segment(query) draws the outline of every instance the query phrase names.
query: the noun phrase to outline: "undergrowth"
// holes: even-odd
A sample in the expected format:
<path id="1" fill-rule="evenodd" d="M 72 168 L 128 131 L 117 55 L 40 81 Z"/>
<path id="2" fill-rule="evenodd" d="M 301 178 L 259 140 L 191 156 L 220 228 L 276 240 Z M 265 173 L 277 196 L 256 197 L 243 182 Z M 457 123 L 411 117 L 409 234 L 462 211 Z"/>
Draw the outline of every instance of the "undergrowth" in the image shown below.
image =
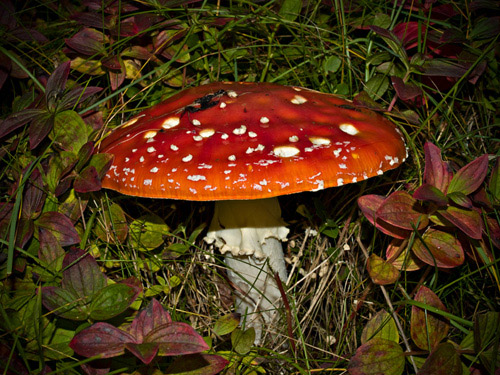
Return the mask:
<path id="1" fill-rule="evenodd" d="M 109 1 L 88 0 L 71 2 L 5 1 L 0 6 L 1 181 L 0 230 L 0 369 L 3 374 L 126 374 L 213 373 L 240 374 L 344 374 L 498 374 L 500 367 L 499 203 L 500 199 L 498 118 L 500 9 L 496 1 L 280 1 Z M 252 333 L 238 326 L 222 256 L 202 241 L 213 208 L 211 203 L 133 198 L 101 189 L 100 183 L 110 160 L 94 151 L 108 131 L 184 88 L 216 81 L 271 82 L 301 86 L 341 96 L 388 116 L 406 137 L 409 159 L 398 169 L 361 183 L 280 198 L 283 214 L 291 230 L 284 249 L 290 276 L 284 288 L 287 302 L 280 313 L 282 323 L 268 327 L 261 347 L 252 347 Z M 104 332 L 122 340 L 96 350 L 83 338 Z M 190 346 L 178 338 L 181 329 L 190 339 Z M 476 159 L 475 168 L 463 168 Z"/>

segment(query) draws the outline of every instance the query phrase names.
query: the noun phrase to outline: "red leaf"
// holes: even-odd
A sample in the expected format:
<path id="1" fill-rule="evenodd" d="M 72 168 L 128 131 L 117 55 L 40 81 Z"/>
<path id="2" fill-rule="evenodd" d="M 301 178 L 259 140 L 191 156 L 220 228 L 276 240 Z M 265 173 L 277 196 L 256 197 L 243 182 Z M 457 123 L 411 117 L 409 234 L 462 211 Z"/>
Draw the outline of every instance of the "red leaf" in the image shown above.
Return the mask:
<path id="1" fill-rule="evenodd" d="M 131 343 L 127 343 L 126 346 L 127 349 L 138 358 L 145 364 L 149 364 L 154 358 L 157 355 L 159 346 L 157 343 L 143 343 L 139 344 Z"/>
<path id="2" fill-rule="evenodd" d="M 65 88 L 67 80 L 70 70 L 70 60 L 59 65 L 53 72 L 48 79 L 47 82 L 45 95 L 48 100 L 52 100 L 57 97 L 59 93 L 63 92 Z"/>
<path id="3" fill-rule="evenodd" d="M 418 187 L 413 194 L 413 198 L 420 200 L 427 201 L 431 201 L 435 203 L 440 206 L 446 206 L 448 202 L 444 193 L 436 187 L 429 184 L 425 183 Z"/>
<path id="4" fill-rule="evenodd" d="M 452 268 L 461 265 L 464 261 L 464 254 L 463 249 L 459 241 L 451 234 L 434 229 L 429 229 L 422 235 L 423 244 L 421 240 L 416 240 L 412 248 L 414 254 L 422 261 L 432 266 L 436 266 L 442 268 Z"/>
<path id="5" fill-rule="evenodd" d="M 447 336 L 449 328 L 448 320 L 440 316 L 420 308 L 416 306 L 412 306 L 411 319 L 411 336 L 418 348 L 425 350 L 431 350 L 439 344 L 439 342 Z M 421 286 L 415 296 L 414 300 L 444 311 L 447 310 L 441 301 L 434 292 L 425 286 Z"/>
<path id="6" fill-rule="evenodd" d="M 477 190 L 484 181 L 488 170 L 488 155 L 485 154 L 469 163 L 458 171 L 451 180 L 447 190 L 447 194 L 458 192 L 468 195 Z"/>
<path id="7" fill-rule="evenodd" d="M 45 194 L 45 190 L 43 184 L 42 175 L 38 169 L 34 169 L 25 187 L 23 199 L 22 210 L 22 214 L 24 218 L 31 219 L 35 213 L 39 213 L 43 206 Z"/>
<path id="8" fill-rule="evenodd" d="M 203 339 L 192 327 L 185 323 L 177 322 L 164 324 L 154 329 L 144 338 L 144 342 L 151 343 L 155 343 L 159 345 L 158 355 L 167 356 L 189 354 L 198 353 L 209 349 L 209 347 Z"/>
<path id="9" fill-rule="evenodd" d="M 74 227 L 73 224 L 69 218 L 62 214 L 57 212 L 44 212 L 36 221 L 35 223 L 38 227 L 43 228 L 48 230 L 56 237 L 59 242 L 61 246 L 66 246 L 75 244 L 80 242 L 80 239 L 78 233 Z"/>
<path id="10" fill-rule="evenodd" d="M 450 206 L 445 210 L 439 210 L 438 213 L 440 215 L 458 228 L 468 236 L 474 239 L 480 239 L 482 236 L 483 226 L 483 222 L 481 216 L 477 211 L 451 206 Z"/>
<path id="11" fill-rule="evenodd" d="M 81 193 L 86 193 L 90 192 L 99 191 L 102 186 L 96 168 L 93 166 L 88 166 L 82 170 L 75 179 L 73 186 L 76 192 Z"/>
<path id="12" fill-rule="evenodd" d="M 452 343 L 445 342 L 438 345 L 431 353 L 419 370 L 417 375 L 463 375 L 463 366 L 460 357 Z"/>
<path id="13" fill-rule="evenodd" d="M 7 117 L 4 121 L 0 123 L 0 138 L 4 137 L 17 129 L 30 122 L 40 115 L 44 113 L 44 111 L 40 109 L 26 109 L 19 112 L 14 113 Z"/>
<path id="14" fill-rule="evenodd" d="M 41 115 L 36 117 L 32 122 L 29 128 L 29 144 L 31 149 L 35 148 L 45 139 L 52 129 L 54 125 L 54 118 L 51 114 L 47 112 L 43 112 Z"/>
<path id="15" fill-rule="evenodd" d="M 452 178 L 451 169 L 448 163 L 444 162 L 441 157 L 441 151 L 438 147 L 428 141 L 424 146 L 425 154 L 425 159 L 424 182 L 433 186 L 440 190 L 441 192 L 445 193 Z"/>
<path id="16" fill-rule="evenodd" d="M 392 30 L 396 37 L 400 39 L 407 50 L 412 48 L 416 46 L 419 33 L 421 34 L 425 33 L 426 29 L 422 24 L 423 23 L 412 21 L 414 22 L 402 22 L 396 25 Z"/>
<path id="17" fill-rule="evenodd" d="M 69 345 L 77 354 L 87 357 L 99 356 L 101 358 L 110 358 L 124 353 L 125 345 L 128 343 L 134 343 L 135 341 L 131 335 L 107 323 L 99 322 L 79 332 L 72 340 Z"/>
<path id="18" fill-rule="evenodd" d="M 143 342 L 144 337 L 148 335 L 154 328 L 173 322 L 168 312 L 156 299 L 152 299 L 152 300 L 144 310 L 140 311 L 134 319 L 129 330 L 130 334 L 134 336 L 138 342 Z"/>
<path id="19" fill-rule="evenodd" d="M 398 343 L 389 340 L 378 338 L 374 338 L 357 348 L 355 355 L 351 359 L 348 366 L 348 372 L 352 375 L 374 375 L 378 374 L 391 375 L 402 375 L 405 364 L 405 357 L 402 349 Z"/>
<path id="20" fill-rule="evenodd" d="M 423 213 L 421 208 L 416 200 L 408 193 L 401 191 L 397 191 L 388 196 L 376 212 L 376 217 L 396 227 L 407 230 L 411 230 L 418 225 L 417 229 L 421 229 L 428 224 L 427 216 Z"/>
<path id="21" fill-rule="evenodd" d="M 91 28 L 85 28 L 79 32 L 69 39 L 64 40 L 68 46 L 77 52 L 89 56 L 101 53 L 105 51 L 104 43 L 106 39 L 105 35 L 99 31 Z"/>
<path id="22" fill-rule="evenodd" d="M 376 216 L 376 212 L 382 204 L 385 199 L 385 197 L 377 195 L 366 195 L 358 198 L 358 205 L 366 218 L 374 225 L 383 233 L 392 237 L 400 239 L 404 239 L 409 237 L 410 233 L 409 231 L 403 230 L 381 220 Z"/>
<path id="23" fill-rule="evenodd" d="M 399 97 L 404 101 L 411 100 L 422 94 L 422 90 L 417 86 L 413 84 L 406 83 L 400 78 L 396 76 L 392 76 L 391 81 L 394 88 Z"/>

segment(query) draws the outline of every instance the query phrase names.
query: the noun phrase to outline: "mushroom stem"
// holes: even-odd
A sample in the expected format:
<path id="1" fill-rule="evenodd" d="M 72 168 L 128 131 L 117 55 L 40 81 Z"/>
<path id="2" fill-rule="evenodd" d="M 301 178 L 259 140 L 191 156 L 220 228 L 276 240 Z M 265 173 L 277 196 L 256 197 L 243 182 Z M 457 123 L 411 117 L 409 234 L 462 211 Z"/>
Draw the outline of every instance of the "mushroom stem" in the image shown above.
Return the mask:
<path id="1" fill-rule="evenodd" d="M 281 217 L 281 212 L 277 198 L 264 199 L 240 201 L 224 201 L 216 202 L 214 216 L 208 233 L 204 240 L 210 243 L 214 243 L 226 257 L 225 261 L 228 267 L 228 277 L 236 287 L 236 311 L 241 314 L 246 327 L 254 327 L 256 333 L 255 344 L 260 345 L 263 326 L 271 324 L 277 316 L 277 310 L 281 305 L 281 295 L 273 274 L 278 273 L 281 280 L 286 281 L 287 274 L 281 242 L 286 239 L 288 232 Z"/>

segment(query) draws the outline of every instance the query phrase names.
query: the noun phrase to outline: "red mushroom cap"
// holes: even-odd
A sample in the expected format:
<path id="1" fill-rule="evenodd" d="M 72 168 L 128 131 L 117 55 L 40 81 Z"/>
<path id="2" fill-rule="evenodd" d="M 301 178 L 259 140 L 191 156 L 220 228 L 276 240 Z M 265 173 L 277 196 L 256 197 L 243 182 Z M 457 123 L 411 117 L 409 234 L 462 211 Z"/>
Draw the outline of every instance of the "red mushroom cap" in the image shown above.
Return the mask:
<path id="1" fill-rule="evenodd" d="M 350 102 L 332 95 L 306 89 L 267 83 L 214 83 L 181 91 L 164 102 L 144 111 L 116 129 L 102 141 L 99 152 L 114 154 L 114 163 L 103 180 L 103 187 L 134 196 L 202 201 L 213 200 L 257 199 L 307 191 L 313 191 L 363 180 L 397 167 L 406 159 L 405 143 L 399 130 L 385 118 L 367 109 L 356 107 Z"/>

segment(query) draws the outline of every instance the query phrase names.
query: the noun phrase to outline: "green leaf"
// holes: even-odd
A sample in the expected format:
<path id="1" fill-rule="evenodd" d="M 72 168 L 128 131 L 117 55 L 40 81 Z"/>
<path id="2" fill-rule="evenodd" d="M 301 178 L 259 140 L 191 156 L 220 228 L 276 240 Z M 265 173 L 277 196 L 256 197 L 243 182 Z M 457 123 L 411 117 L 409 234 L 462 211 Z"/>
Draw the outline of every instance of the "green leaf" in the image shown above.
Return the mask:
<path id="1" fill-rule="evenodd" d="M 368 272 L 372 280 L 375 284 L 382 285 L 386 285 L 394 283 L 399 277 L 400 273 L 398 269 L 393 265 L 382 258 L 374 254 L 372 254 L 368 260 L 367 267 Z"/>
<path id="2" fill-rule="evenodd" d="M 376 74 L 366 82 L 366 90 L 371 98 L 375 99 L 375 100 L 379 99 L 384 95 L 387 90 L 389 86 L 389 82 L 388 78 L 384 75 L 380 74 Z"/>
<path id="3" fill-rule="evenodd" d="M 325 60 L 324 65 L 324 70 L 327 72 L 333 73 L 337 72 L 340 67 L 342 62 L 340 58 L 337 56 L 330 56 Z"/>
<path id="4" fill-rule="evenodd" d="M 486 313 L 477 315 L 474 322 L 474 348 L 476 353 L 480 353 L 480 359 L 487 369 L 491 369 L 493 374 L 493 369 L 500 367 L 500 312 L 495 312 L 491 311 Z"/>
<path id="5" fill-rule="evenodd" d="M 418 375 L 462 375 L 462 364 L 460 357 L 452 343 L 441 343 L 435 348 L 418 371 Z"/>
<path id="6" fill-rule="evenodd" d="M 282 18 L 289 21 L 293 21 L 297 18 L 300 13 L 302 6 L 302 0 L 284 0 L 280 9 L 278 13 Z"/>
<path id="7" fill-rule="evenodd" d="M 216 322 L 213 328 L 213 332 L 217 335 L 222 336 L 232 332 L 238 327 L 240 320 L 239 314 L 233 313 L 229 313 L 219 318 Z"/>
<path id="8" fill-rule="evenodd" d="M 393 318 L 389 313 L 384 310 L 381 310 L 371 318 L 365 326 L 362 333 L 361 337 L 361 341 L 363 344 L 367 342 L 372 339 L 377 338 L 388 340 L 397 343 L 399 342 L 399 335 L 396 324 Z"/>
<path id="9" fill-rule="evenodd" d="M 98 221 L 98 222 L 95 228 L 95 233 L 102 241 L 112 243 L 123 243 L 126 238 L 128 234 L 128 228 L 124 212 L 122 208 L 117 204 L 112 204 L 109 209 L 104 211 L 102 219 Z"/>
<path id="10" fill-rule="evenodd" d="M 169 233 L 169 228 L 165 223 L 163 219 L 156 215 L 152 214 L 147 214 L 135 220 L 130 224 L 129 231 L 129 238 L 134 248 L 142 251 L 146 251 L 154 249 L 163 244 L 165 235 L 166 237 Z"/>
<path id="11" fill-rule="evenodd" d="M 464 252 L 460 242 L 452 234 L 431 228 L 429 228 L 422 236 L 422 240 L 416 240 L 413 245 L 412 250 L 415 255 L 422 261 L 432 266 L 436 266 L 442 268 L 452 268 L 461 265 L 464 261 Z"/>
<path id="12" fill-rule="evenodd" d="M 79 115 L 74 110 L 68 110 L 56 114 L 53 128 L 49 136 L 58 146 L 64 150 L 73 152 L 73 153 L 77 154 L 82 146 L 87 143 L 91 130 Z"/>
<path id="13" fill-rule="evenodd" d="M 244 331 L 238 328 L 233 331 L 231 335 L 231 341 L 233 349 L 238 353 L 243 355 L 249 352 L 251 349 L 255 340 L 255 329 L 252 327 Z"/>
<path id="14" fill-rule="evenodd" d="M 492 170 L 488 186 L 489 190 L 490 193 L 494 201 L 498 204 L 500 204 L 500 157 L 498 158 L 497 158 L 493 167 Z"/>
<path id="15" fill-rule="evenodd" d="M 405 365 L 405 358 L 402 348 L 396 342 L 379 338 L 375 338 L 360 346 L 357 350 L 355 354 L 351 359 L 348 366 L 348 372 L 352 375 L 377 375 L 381 374 L 388 375 L 402 375 Z"/>
<path id="16" fill-rule="evenodd" d="M 79 299 L 77 295 L 66 289 L 49 286 L 42 288 L 43 298 L 43 305 L 49 310 L 57 315 L 67 319 L 79 321 L 87 319 L 89 315 L 89 310 L 88 306 L 85 302 L 86 300 Z"/>
<path id="17" fill-rule="evenodd" d="M 109 285 L 97 292 L 92 298 L 90 306 L 90 317 L 95 320 L 107 320 L 121 313 L 127 309 L 130 304 L 134 301 L 137 296 L 137 291 L 130 286 L 122 283 L 118 283 Z"/>
<path id="18" fill-rule="evenodd" d="M 449 328 L 449 324 L 448 320 L 438 315 L 431 313 L 416 306 L 412 306 L 411 319 L 410 318 L 411 325 L 410 329 L 412 339 L 418 348 L 425 350 L 431 350 L 434 348 L 447 336 Z M 421 302 L 443 311 L 447 310 L 435 293 L 425 286 L 421 286 L 414 298 L 415 301 Z"/>

